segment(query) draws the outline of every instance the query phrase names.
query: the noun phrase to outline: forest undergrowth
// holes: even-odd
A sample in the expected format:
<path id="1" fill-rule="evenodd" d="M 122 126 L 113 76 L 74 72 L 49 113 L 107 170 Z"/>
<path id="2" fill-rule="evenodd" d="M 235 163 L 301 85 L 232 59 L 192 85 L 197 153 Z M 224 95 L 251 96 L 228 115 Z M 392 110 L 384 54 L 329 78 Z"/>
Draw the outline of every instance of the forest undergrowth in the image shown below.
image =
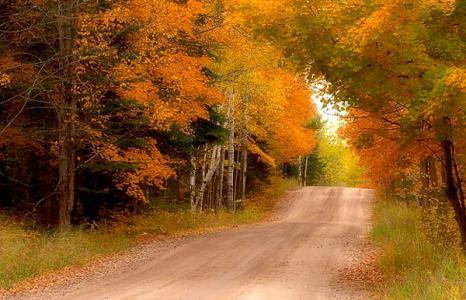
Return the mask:
<path id="1" fill-rule="evenodd" d="M 374 226 L 371 233 L 371 237 L 381 249 L 381 254 L 378 264 L 386 279 L 378 288 L 382 299 L 465 299 L 466 285 L 466 262 L 458 243 L 459 235 L 455 230 L 453 217 L 446 216 L 441 223 L 438 217 L 433 218 L 432 214 L 437 214 L 437 209 L 430 208 L 423 211 L 418 207 L 397 201 L 379 200 L 376 205 L 374 211 Z"/>

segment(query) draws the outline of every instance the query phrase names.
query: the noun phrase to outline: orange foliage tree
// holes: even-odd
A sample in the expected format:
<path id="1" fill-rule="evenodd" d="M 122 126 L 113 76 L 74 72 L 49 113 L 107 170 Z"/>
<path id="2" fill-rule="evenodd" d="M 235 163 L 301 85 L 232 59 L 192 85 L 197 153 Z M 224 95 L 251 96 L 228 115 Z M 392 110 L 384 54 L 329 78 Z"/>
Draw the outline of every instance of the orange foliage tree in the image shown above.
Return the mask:
<path id="1" fill-rule="evenodd" d="M 66 0 L 36 1 L 3 1 L 0 5 L 0 105 L 2 112 L 0 119 L 0 195 L 8 200 L 0 203 L 38 212 L 47 223 L 58 223 L 63 230 L 69 228 L 72 214 L 77 222 L 83 219 L 94 220 L 110 209 L 121 208 L 137 211 L 140 204 L 163 192 L 166 196 L 175 188 L 177 200 L 186 195 L 187 179 L 200 209 L 211 206 L 213 197 L 205 204 L 203 196 L 218 194 L 221 203 L 225 162 L 236 175 L 235 183 L 241 198 L 245 197 L 248 163 L 274 166 L 310 152 L 314 144 L 313 131 L 304 126 L 314 113 L 306 82 L 283 65 L 284 59 L 271 45 L 256 42 L 240 23 L 242 19 L 235 6 L 219 1 L 167 1 L 163 0 L 97 1 Z M 232 152 L 226 161 L 225 138 L 230 130 Z"/>
<path id="2" fill-rule="evenodd" d="M 374 140 L 389 145 L 388 149 L 395 150 L 402 161 L 412 159 L 414 165 L 421 164 L 425 170 L 434 168 L 432 162 L 425 162 L 431 157 L 440 157 L 443 177 L 442 183 L 445 196 L 454 212 L 462 238 L 462 243 L 466 249 L 466 209 L 464 191 L 464 163 L 461 148 L 465 139 L 465 99 L 464 86 L 466 42 L 464 17 L 466 6 L 463 1 L 439 1 L 435 0 L 403 1 L 312 1 L 300 0 L 291 2 L 276 0 L 269 6 L 260 5 L 259 1 L 240 1 L 236 1 L 245 13 L 244 23 L 251 27 L 257 35 L 270 41 L 279 47 L 297 68 L 308 71 L 312 78 L 329 82 L 328 93 L 334 95 L 326 101 L 338 108 L 345 107 L 355 109 L 354 114 L 366 114 L 370 128 L 366 131 L 359 120 L 355 124 L 355 128 L 360 128 L 362 139 L 374 136 Z M 422 186 L 433 181 L 434 172 L 430 172 L 428 183 L 421 173 L 418 177 Z M 390 175 L 391 171 L 378 168 L 377 172 Z M 370 158 L 375 164 L 376 159 Z"/>

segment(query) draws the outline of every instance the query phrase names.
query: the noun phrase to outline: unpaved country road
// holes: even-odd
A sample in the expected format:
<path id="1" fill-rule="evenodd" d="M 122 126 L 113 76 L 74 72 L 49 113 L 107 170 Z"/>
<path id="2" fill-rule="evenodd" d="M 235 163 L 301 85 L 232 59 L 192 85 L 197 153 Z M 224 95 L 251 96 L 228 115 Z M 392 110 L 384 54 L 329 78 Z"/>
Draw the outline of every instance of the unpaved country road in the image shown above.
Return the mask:
<path id="1" fill-rule="evenodd" d="M 288 205 L 280 210 L 278 221 L 271 223 L 238 228 L 191 240 L 167 253 L 159 255 L 129 271 L 108 274 L 95 282 L 78 283 L 66 291 L 52 295 L 58 299 L 214 299 L 357 299 L 357 293 L 335 285 L 335 277 L 339 269 L 349 265 L 351 260 L 349 248 L 367 232 L 373 194 L 371 190 L 327 187 L 308 187 L 291 192 L 288 196 Z M 50 299 L 51 295 L 41 296 Z"/>

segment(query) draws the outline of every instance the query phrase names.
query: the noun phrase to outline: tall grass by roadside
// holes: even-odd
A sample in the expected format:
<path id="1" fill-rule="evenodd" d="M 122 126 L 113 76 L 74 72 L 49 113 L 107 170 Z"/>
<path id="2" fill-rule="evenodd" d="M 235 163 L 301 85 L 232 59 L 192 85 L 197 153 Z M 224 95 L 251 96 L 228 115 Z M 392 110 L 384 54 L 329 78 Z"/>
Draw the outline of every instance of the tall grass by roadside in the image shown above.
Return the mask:
<path id="1" fill-rule="evenodd" d="M 62 269 L 69 266 L 80 266 L 88 263 L 99 256 L 126 250 L 135 245 L 141 236 L 170 236 L 192 232 L 202 232 L 210 229 L 230 227 L 243 224 L 251 224 L 265 220 L 270 214 L 277 199 L 290 189 L 297 185 L 294 180 L 284 179 L 274 179 L 271 185 L 255 195 L 246 203 L 246 208 L 234 214 L 223 212 L 213 212 L 194 215 L 185 210 L 164 208 L 155 210 L 147 215 L 136 216 L 123 223 L 104 228 L 89 230 L 77 229 L 65 234 L 52 233 L 34 230 L 27 230 L 18 222 L 14 222 L 11 217 L 0 213 L 0 289 L 7 289 L 24 280 L 52 271 Z"/>
<path id="2" fill-rule="evenodd" d="M 381 270 L 386 276 L 387 280 L 381 288 L 381 293 L 385 299 L 427 299 L 432 300 L 439 299 L 466 299 L 466 260 L 458 246 L 457 238 L 453 235 L 448 236 L 437 234 L 439 230 L 442 231 L 446 225 L 435 225 L 427 220 L 419 208 L 413 207 L 408 207 L 401 203 L 393 201 L 379 201 L 376 205 L 374 219 L 374 226 L 371 234 L 374 241 L 381 247 L 382 255 L 379 261 Z"/>

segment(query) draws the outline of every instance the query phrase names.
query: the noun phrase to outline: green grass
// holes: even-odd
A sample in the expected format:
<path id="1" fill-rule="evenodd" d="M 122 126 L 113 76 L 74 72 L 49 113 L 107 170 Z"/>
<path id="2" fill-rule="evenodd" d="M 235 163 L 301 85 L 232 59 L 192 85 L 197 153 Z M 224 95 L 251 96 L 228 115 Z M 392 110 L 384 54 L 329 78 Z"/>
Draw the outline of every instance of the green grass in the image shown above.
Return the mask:
<path id="1" fill-rule="evenodd" d="M 73 265 L 81 265 L 87 262 L 94 257 L 112 252 L 120 251 L 128 248 L 132 243 L 131 237 L 119 234 L 104 234 L 103 232 L 95 231 L 85 232 L 81 230 L 75 230 L 66 234 L 54 234 L 23 230 L 19 224 L 10 224 L 0 228 L 0 288 L 8 288 L 16 283 L 48 271 L 57 270 Z"/>
<path id="2" fill-rule="evenodd" d="M 379 263 L 382 271 L 387 279 L 381 287 L 381 294 L 384 299 L 466 299 L 466 263 L 465 258 L 458 246 L 457 237 L 453 235 L 446 238 L 436 231 L 449 226 L 433 226 L 418 208 L 406 206 L 398 202 L 380 201 L 376 204 L 374 226 L 371 234 L 374 241 L 381 247 L 382 253 Z M 449 222 L 453 222 L 450 218 Z"/>
<path id="3" fill-rule="evenodd" d="M 119 224 L 95 230 L 87 230 L 77 229 L 65 234 L 52 233 L 33 230 L 27 230 L 18 222 L 14 222 L 10 216 L 0 214 L 0 289 L 7 289 L 22 281 L 48 272 L 62 269 L 71 266 L 83 266 L 100 256 L 126 250 L 135 245 L 142 236 L 171 236 L 193 232 L 200 232 L 214 229 L 231 227 L 243 224 L 251 224 L 265 220 L 270 214 L 276 200 L 288 190 L 296 186 L 296 182 L 292 180 L 274 180 L 273 184 L 255 195 L 246 204 L 245 209 L 233 214 L 225 212 L 213 212 L 194 215 L 177 207 L 170 209 L 169 207 L 159 208 L 149 215 L 137 216 Z"/>

